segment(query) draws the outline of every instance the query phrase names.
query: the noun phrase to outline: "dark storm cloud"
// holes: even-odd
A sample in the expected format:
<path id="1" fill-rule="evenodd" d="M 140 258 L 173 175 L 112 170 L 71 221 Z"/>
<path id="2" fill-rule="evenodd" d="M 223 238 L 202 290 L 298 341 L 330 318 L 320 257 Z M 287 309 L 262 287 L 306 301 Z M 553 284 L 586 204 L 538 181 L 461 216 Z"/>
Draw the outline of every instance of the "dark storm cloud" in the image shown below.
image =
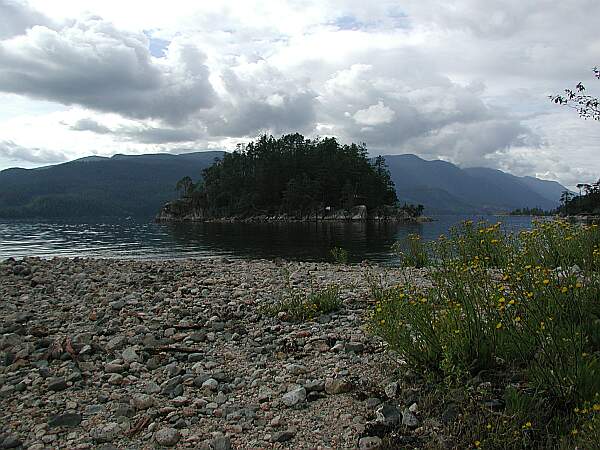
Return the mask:
<path id="1" fill-rule="evenodd" d="M 18 145 L 11 141 L 0 141 L 0 158 L 16 161 L 24 161 L 34 163 L 54 163 L 66 160 L 66 157 L 63 153 L 52 150 L 36 148 L 28 148 Z"/>
<path id="2" fill-rule="evenodd" d="M 109 23 L 95 17 L 89 17 L 56 31 L 46 27 L 34 27 L 24 35 L 0 42 L 0 91 L 19 94 L 66 104 L 76 104 L 101 111 L 115 112 L 127 117 L 140 119 L 155 118 L 171 123 L 181 123 L 196 111 L 214 105 L 215 93 L 208 79 L 209 71 L 204 63 L 205 57 L 197 48 L 184 44 L 170 47 L 168 58 L 158 63 L 150 57 L 146 35 L 120 31 Z"/>
<path id="3" fill-rule="evenodd" d="M 201 133 L 195 130 L 185 129 L 146 127 L 121 127 L 114 132 L 118 137 L 145 144 L 162 144 L 188 142 L 192 142 L 197 140 L 202 137 Z"/>
<path id="4" fill-rule="evenodd" d="M 99 134 L 106 134 L 111 133 L 111 130 L 107 127 L 98 123 L 98 122 L 92 119 L 88 118 L 84 118 L 79 120 L 74 124 L 69 127 L 71 130 L 78 131 L 90 131 Z"/>

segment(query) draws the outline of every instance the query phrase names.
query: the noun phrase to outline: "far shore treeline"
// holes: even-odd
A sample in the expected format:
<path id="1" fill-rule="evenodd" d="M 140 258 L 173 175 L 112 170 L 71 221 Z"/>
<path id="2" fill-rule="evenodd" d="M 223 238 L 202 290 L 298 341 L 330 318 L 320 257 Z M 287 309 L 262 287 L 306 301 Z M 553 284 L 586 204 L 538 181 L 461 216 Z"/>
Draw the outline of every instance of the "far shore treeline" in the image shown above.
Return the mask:
<path id="1" fill-rule="evenodd" d="M 384 214 L 386 207 L 397 206 L 398 198 L 383 156 L 370 160 L 365 144 L 342 145 L 334 138 L 307 139 L 299 133 L 276 137 L 264 135 L 244 146 L 239 145 L 235 152 L 225 154 L 212 165 L 203 171 L 201 180 L 195 185 L 190 177 L 184 178 L 176 185 L 183 199 L 212 217 L 251 216 L 284 214 L 301 217 L 325 210 L 349 210 L 358 205 L 365 205 L 370 214 Z M 423 208 L 413 207 L 415 213 Z"/>

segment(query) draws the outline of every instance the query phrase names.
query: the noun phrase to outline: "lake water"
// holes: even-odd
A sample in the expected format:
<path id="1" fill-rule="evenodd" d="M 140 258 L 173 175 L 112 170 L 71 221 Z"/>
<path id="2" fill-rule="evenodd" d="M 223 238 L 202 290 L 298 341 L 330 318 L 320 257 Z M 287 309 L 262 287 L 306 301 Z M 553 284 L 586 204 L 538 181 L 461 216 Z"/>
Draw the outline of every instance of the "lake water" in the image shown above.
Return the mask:
<path id="1" fill-rule="evenodd" d="M 420 224 L 360 223 L 215 224 L 189 223 L 157 224 L 149 220 L 103 219 L 83 222 L 69 221 L 20 221 L 0 220 L 0 260 L 11 257 L 37 256 L 41 257 L 64 256 L 147 259 L 180 258 L 190 257 L 201 258 L 220 256 L 231 258 L 279 258 L 310 261 L 330 261 L 329 251 L 334 247 L 341 247 L 349 251 L 349 259 L 354 262 L 366 260 L 381 263 L 392 263 L 395 259 L 390 249 L 394 242 L 405 238 L 412 233 L 419 233 L 425 240 L 434 239 L 447 232 L 450 227 L 468 218 L 486 220 L 493 222 L 501 221 L 506 229 L 512 231 L 531 226 L 531 217 L 502 216 L 436 216 L 434 222 Z"/>

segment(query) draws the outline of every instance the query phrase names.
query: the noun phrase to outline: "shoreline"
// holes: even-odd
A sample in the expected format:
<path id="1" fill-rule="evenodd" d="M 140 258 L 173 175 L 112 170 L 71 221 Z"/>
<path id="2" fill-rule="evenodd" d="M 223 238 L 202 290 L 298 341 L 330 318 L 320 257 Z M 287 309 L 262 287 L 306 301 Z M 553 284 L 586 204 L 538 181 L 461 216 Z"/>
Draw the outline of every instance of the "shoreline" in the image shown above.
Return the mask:
<path id="1" fill-rule="evenodd" d="M 1 301 L 0 359 L 0 434 L 30 449 L 152 448 L 157 445 L 183 448 L 355 448 L 378 438 L 370 433 L 377 427 L 377 411 L 386 400 L 400 407 L 406 399 L 385 396 L 384 391 L 399 366 L 380 341 L 364 329 L 364 316 L 370 307 L 367 271 L 393 285 L 405 276 L 420 279 L 424 273 L 415 269 L 409 273 L 391 267 L 291 261 L 204 259 L 137 260 L 56 257 L 52 259 L 0 260 L 0 297 Z M 262 312 L 285 292 L 286 269 L 294 287 L 302 292 L 336 283 L 340 287 L 341 309 L 311 322 L 289 323 L 284 316 L 271 317 Z"/>

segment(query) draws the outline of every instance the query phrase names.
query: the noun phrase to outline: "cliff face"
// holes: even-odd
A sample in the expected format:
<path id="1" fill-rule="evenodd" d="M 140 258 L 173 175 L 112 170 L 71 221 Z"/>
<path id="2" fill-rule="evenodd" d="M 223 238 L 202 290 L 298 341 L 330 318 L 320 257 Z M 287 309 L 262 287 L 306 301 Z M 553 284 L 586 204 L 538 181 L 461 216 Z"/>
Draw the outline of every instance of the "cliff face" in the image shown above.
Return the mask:
<path id="1" fill-rule="evenodd" d="M 161 222 L 183 221 L 210 222 L 244 222 L 307 221 L 355 221 L 378 220 L 401 221 L 415 221 L 423 219 L 402 208 L 386 207 L 376 212 L 368 212 L 366 205 L 358 205 L 350 209 L 324 209 L 304 214 L 288 214 L 231 216 L 221 217 L 209 214 L 201 208 L 194 206 L 190 199 L 185 198 L 166 203 L 156 217 L 156 221 Z"/>

